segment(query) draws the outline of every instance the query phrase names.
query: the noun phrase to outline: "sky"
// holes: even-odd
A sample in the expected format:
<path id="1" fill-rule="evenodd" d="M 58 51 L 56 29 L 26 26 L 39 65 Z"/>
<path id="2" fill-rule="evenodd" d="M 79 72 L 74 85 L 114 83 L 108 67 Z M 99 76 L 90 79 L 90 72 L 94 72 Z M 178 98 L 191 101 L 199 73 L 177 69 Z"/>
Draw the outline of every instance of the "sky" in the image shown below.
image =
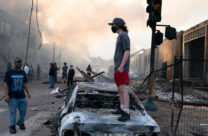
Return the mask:
<path id="1" fill-rule="evenodd" d="M 131 54 L 141 49 L 145 49 L 150 48 L 151 38 L 151 33 L 150 28 L 146 26 L 146 22 L 148 15 L 146 12 L 146 0 L 39 0 L 39 12 L 38 16 L 41 30 L 43 37 L 45 43 L 56 43 L 57 46 L 61 46 L 62 50 L 63 56 L 71 58 L 69 57 L 85 58 L 87 61 L 91 57 L 100 57 L 107 60 L 113 58 L 117 34 L 113 34 L 107 23 L 112 22 L 114 17 L 120 17 L 124 19 L 129 30 L 129 35 L 131 42 Z M 199 23 L 208 19 L 208 7 L 207 9 L 208 1 L 206 0 L 163 0 L 162 7 L 162 20 L 160 24 L 168 24 L 176 28 L 178 31 L 187 29 Z M 0 0 L 0 8 L 5 10 L 14 15 L 24 20 L 28 20 L 31 6 L 31 0 Z M 160 29 L 164 32 L 163 28 Z"/>

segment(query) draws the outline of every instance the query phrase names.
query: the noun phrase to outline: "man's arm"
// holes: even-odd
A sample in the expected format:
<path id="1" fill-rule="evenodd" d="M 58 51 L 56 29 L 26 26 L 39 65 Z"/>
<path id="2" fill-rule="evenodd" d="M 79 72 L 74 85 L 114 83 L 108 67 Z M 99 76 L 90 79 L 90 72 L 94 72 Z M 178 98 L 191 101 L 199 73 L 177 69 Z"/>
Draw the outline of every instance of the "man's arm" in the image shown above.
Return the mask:
<path id="1" fill-rule="evenodd" d="M 30 100 L 31 96 L 28 89 L 27 84 L 28 83 L 24 83 L 24 88 L 27 94 L 27 96 Z"/>
<path id="2" fill-rule="evenodd" d="M 124 53 L 124 55 L 121 63 L 118 69 L 118 71 L 123 72 L 124 65 L 125 65 L 129 57 L 130 53 L 129 49 L 128 51 L 127 49 Z"/>
<path id="3" fill-rule="evenodd" d="M 4 90 L 5 100 L 8 104 L 9 100 L 8 91 L 8 87 L 7 83 L 4 83 Z"/>

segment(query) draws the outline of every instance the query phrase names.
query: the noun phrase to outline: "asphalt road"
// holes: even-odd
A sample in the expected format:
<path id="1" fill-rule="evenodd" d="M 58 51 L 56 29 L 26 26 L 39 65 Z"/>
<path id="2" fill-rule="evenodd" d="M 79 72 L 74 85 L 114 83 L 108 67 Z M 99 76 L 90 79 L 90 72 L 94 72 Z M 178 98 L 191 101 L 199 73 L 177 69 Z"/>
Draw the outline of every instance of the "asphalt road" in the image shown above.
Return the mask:
<path id="1" fill-rule="evenodd" d="M 49 89 L 49 85 L 48 84 L 44 84 L 41 82 L 46 81 L 47 81 L 47 79 L 39 81 L 35 80 L 32 80 L 34 81 L 28 83 L 29 88 L 32 98 L 28 100 L 28 106 L 26 118 L 25 123 L 26 129 L 25 131 L 19 130 L 18 126 L 16 127 L 17 129 L 17 134 L 13 134 L 12 136 L 50 136 L 52 135 L 50 131 L 43 123 L 47 121 L 47 120 L 58 112 L 61 105 L 63 99 L 57 99 L 50 95 L 51 89 Z M 0 82 L 0 132 L 0 136 L 10 136 L 9 129 L 9 119 L 8 104 L 4 102 L 4 99 L 1 99 L 4 96 L 3 91 L 3 81 L 1 78 Z M 55 87 L 59 87 L 64 88 L 64 84 L 56 84 Z M 17 120 L 18 118 L 18 111 L 17 113 Z"/>

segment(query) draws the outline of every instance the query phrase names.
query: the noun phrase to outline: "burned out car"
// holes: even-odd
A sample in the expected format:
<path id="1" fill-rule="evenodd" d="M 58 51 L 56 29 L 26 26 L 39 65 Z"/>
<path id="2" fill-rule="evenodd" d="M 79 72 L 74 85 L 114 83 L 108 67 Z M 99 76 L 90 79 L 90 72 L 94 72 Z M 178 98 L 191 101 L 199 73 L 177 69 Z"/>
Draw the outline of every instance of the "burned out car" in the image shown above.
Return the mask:
<path id="1" fill-rule="evenodd" d="M 158 124 L 151 118 L 145 110 L 141 102 L 131 90 L 129 90 L 130 98 L 130 112 L 131 116 L 129 121 L 123 122 L 118 121 L 117 118 L 120 116 L 110 113 L 119 107 L 119 102 L 118 91 L 115 83 L 89 82 L 78 82 L 66 95 L 65 100 L 62 106 L 61 119 L 59 130 L 59 136 L 158 136 L 160 131 Z"/>

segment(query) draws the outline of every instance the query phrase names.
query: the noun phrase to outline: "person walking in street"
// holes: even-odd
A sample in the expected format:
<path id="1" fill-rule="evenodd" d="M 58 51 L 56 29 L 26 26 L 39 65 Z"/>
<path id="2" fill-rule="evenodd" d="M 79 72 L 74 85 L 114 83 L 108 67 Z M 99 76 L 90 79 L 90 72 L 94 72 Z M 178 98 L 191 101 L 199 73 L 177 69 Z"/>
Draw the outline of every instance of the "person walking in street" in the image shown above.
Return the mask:
<path id="1" fill-rule="evenodd" d="M 58 68 L 56 63 L 54 63 L 55 74 L 54 78 L 55 76 L 55 81 L 57 84 L 57 71 L 61 68 Z"/>
<path id="2" fill-rule="evenodd" d="M 92 69 L 90 63 L 86 69 L 87 73 L 87 74 L 90 78 L 91 76 Z"/>
<path id="3" fill-rule="evenodd" d="M 70 65 L 70 68 L 68 74 L 67 86 L 69 87 L 69 82 L 72 87 L 73 84 L 73 80 L 75 73 L 74 68 L 73 70 L 73 65 Z"/>
<path id="4" fill-rule="evenodd" d="M 55 80 L 55 68 L 54 63 L 50 63 L 49 76 L 49 78 L 50 88 L 54 88 Z"/>
<path id="5" fill-rule="evenodd" d="M 36 68 L 37 76 L 37 80 L 40 80 L 40 76 L 41 72 L 40 66 L 41 65 L 37 64 L 37 70 Z"/>
<path id="6" fill-rule="evenodd" d="M 26 63 L 24 67 L 24 70 L 26 74 L 27 79 L 29 79 L 29 65 Z"/>
<path id="7" fill-rule="evenodd" d="M 112 113 L 115 114 L 121 114 L 121 116 L 117 119 L 120 121 L 125 121 L 130 120 L 129 101 L 128 85 L 129 83 L 129 74 L 130 56 L 130 40 L 128 35 L 128 31 L 124 21 L 122 18 L 114 18 L 112 23 L 109 23 L 110 26 L 113 33 L 117 33 L 118 35 L 117 39 L 115 52 L 114 57 L 114 77 L 117 87 L 119 91 L 120 104 L 120 108 Z"/>
<path id="8" fill-rule="evenodd" d="M 7 102 L 9 107 L 10 126 L 9 126 L 11 135 L 16 133 L 16 124 L 18 125 L 21 130 L 25 130 L 25 126 L 24 122 L 26 114 L 27 108 L 27 101 L 25 93 L 25 91 L 29 100 L 31 97 L 27 85 L 27 81 L 26 73 L 21 69 L 22 65 L 22 60 L 18 57 L 17 57 L 14 62 L 14 68 L 7 71 L 4 78 L 4 86 L 5 102 Z M 19 113 L 19 119 L 17 123 L 16 122 L 16 111 L 18 107 Z"/>
<path id="9" fill-rule="evenodd" d="M 29 80 L 32 81 L 34 72 L 33 66 L 31 65 L 30 64 L 29 71 Z"/>
<path id="10" fill-rule="evenodd" d="M 63 67 L 62 68 L 62 79 L 64 82 L 65 84 L 67 79 L 67 74 L 68 68 L 67 63 L 65 62 Z"/>

